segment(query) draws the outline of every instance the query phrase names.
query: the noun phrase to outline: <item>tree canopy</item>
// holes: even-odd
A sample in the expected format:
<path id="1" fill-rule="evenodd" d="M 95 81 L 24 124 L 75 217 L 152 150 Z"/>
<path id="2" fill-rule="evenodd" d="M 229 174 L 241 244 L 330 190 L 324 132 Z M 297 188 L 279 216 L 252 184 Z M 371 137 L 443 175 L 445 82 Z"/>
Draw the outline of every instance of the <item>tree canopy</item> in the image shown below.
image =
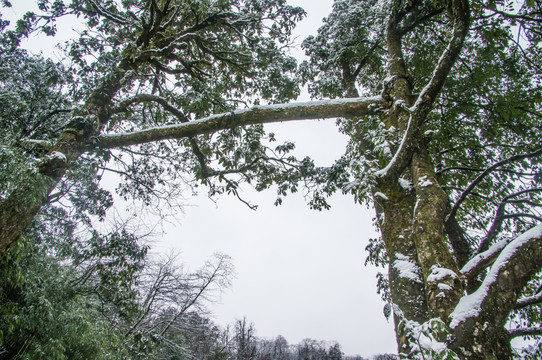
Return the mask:
<path id="1" fill-rule="evenodd" d="M 38 0 L 39 13 L 29 12 L 11 28 L 4 20 L 0 25 L 0 120 L 5 134 L 1 141 L 0 255 L 15 274 L 17 265 L 8 262 L 23 243 L 55 245 L 50 254 L 90 260 L 98 251 L 116 271 L 98 267 L 102 285 L 125 284 L 127 293 L 104 289 L 110 307 L 130 298 L 130 284 L 146 251 L 130 232 L 121 228 L 104 235 L 97 227 L 113 204 L 111 194 L 99 187 L 103 172 L 115 172 L 123 179 L 116 191 L 123 197 L 141 201 L 149 208 L 159 209 L 175 203 L 182 192 L 204 185 L 211 194 L 231 193 L 250 206 L 254 206 L 237 192 L 242 182 L 262 191 L 276 185 L 278 205 L 287 194 L 302 189 L 310 194 L 310 207 L 328 209 L 327 196 L 339 190 L 352 195 L 360 203 L 373 203 L 381 238 L 371 241 L 368 260 L 388 267 L 388 277 L 378 281 L 384 297 L 392 304 L 399 354 L 410 359 L 510 359 L 517 355 L 510 345 L 511 339 L 522 335 L 536 344 L 525 357 L 536 359 L 542 354 L 540 305 L 542 301 L 541 126 L 541 37 L 542 5 L 539 1 L 451 0 L 337 0 L 319 32 L 302 43 L 308 59 L 299 64 L 287 53 L 292 29 L 306 13 L 282 0 L 108 0 Z M 338 126 L 350 139 L 343 156 L 328 168 L 317 167 L 311 159 L 291 156 L 292 143 L 273 145 L 274 135 L 265 133 L 264 122 L 339 117 Z M 66 61 L 59 64 L 19 49 L 19 40 L 38 30 L 54 37 L 58 20 L 74 15 L 87 25 L 78 38 L 65 44 Z M 304 83 L 317 101 L 291 104 Z"/>

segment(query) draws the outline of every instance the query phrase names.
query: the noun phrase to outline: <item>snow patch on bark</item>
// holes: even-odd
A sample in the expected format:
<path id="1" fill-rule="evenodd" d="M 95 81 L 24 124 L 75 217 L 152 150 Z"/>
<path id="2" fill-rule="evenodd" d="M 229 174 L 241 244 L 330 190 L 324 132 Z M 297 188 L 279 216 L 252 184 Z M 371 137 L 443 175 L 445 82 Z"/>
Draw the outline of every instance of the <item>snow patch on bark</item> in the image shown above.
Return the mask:
<path id="1" fill-rule="evenodd" d="M 457 274 L 453 271 L 449 269 L 441 267 L 437 265 L 433 265 L 431 268 L 431 272 L 429 276 L 427 278 L 427 282 L 439 282 L 447 278 L 451 278 L 453 279 L 457 278 Z"/>
<path id="2" fill-rule="evenodd" d="M 430 180 L 427 179 L 427 176 L 423 176 L 418 179 L 418 186 L 423 188 L 429 186 L 433 184 Z"/>
<path id="3" fill-rule="evenodd" d="M 412 181 L 403 178 L 399 178 L 399 183 L 402 188 L 406 190 L 411 190 L 413 187 Z"/>
<path id="4" fill-rule="evenodd" d="M 47 158 L 52 160 L 53 159 L 57 159 L 63 162 L 67 162 L 67 157 L 63 153 L 56 151 L 54 151 L 47 155 Z"/>
<path id="5" fill-rule="evenodd" d="M 403 332 L 407 337 L 407 341 L 411 351 L 407 357 L 413 360 L 442 359 L 447 359 L 454 360 L 460 358 L 453 351 L 449 349 L 446 343 L 442 340 L 448 338 L 449 334 L 449 329 L 441 319 L 435 318 L 429 320 L 421 324 L 413 320 L 407 320 L 403 313 L 395 303 L 393 306 L 394 314 L 399 317 L 400 321 L 399 328 L 404 328 Z"/>
<path id="6" fill-rule="evenodd" d="M 393 268 L 397 270 L 400 278 L 405 278 L 419 283 L 423 283 L 421 276 L 421 270 L 419 266 L 412 261 L 406 256 L 402 254 L 398 253 L 396 256 L 396 260 L 392 263 Z"/>

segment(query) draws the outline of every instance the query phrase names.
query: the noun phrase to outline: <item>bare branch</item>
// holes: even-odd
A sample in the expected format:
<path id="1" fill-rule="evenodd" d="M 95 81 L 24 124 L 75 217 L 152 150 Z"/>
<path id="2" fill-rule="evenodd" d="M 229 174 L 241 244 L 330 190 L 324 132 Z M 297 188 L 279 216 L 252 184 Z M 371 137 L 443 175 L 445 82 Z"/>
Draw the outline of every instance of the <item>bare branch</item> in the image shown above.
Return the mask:
<path id="1" fill-rule="evenodd" d="M 505 197 L 499 205 L 495 214 L 494 220 L 484 239 L 480 243 L 479 248 L 479 252 L 487 251 L 489 245 L 500 231 L 502 224 L 506 218 L 509 218 L 510 216 L 504 215 L 505 206 L 509 203 L 518 201 L 522 200 L 515 200 L 511 201 L 510 199 L 527 193 L 536 192 L 542 191 L 542 188 L 534 188 L 515 193 Z"/>
<path id="2" fill-rule="evenodd" d="M 190 122 L 187 116 L 172 105 L 164 98 L 156 95 L 146 94 L 140 94 L 126 99 L 120 103 L 119 103 L 117 107 L 111 110 L 112 113 L 118 113 L 126 111 L 129 106 L 136 103 L 147 102 L 154 102 L 160 104 L 166 110 L 175 116 L 180 122 L 185 123 Z"/>
<path id="3" fill-rule="evenodd" d="M 449 219 L 454 217 L 463 201 L 467 198 L 474 189 L 482 180 L 496 169 L 502 166 L 510 163 L 516 161 L 528 158 L 533 158 L 538 156 L 542 154 L 542 148 L 541 148 L 533 152 L 525 154 L 521 154 L 515 155 L 494 164 L 489 167 L 472 182 L 464 191 L 456 202 L 448 215 Z"/>

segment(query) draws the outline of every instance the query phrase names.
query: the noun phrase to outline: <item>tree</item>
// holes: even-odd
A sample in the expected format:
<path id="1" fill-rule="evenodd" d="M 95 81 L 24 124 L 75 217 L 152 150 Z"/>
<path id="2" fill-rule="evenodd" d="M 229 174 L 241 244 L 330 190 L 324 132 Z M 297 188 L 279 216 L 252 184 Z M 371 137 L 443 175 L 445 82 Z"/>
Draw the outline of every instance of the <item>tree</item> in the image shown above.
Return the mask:
<path id="1" fill-rule="evenodd" d="M 246 317 L 242 319 L 238 320 L 235 323 L 233 338 L 235 342 L 235 359 L 240 360 L 251 360 L 256 359 L 257 353 L 257 344 L 255 335 L 255 331 L 253 323 L 247 323 Z"/>
<path id="2" fill-rule="evenodd" d="M 500 0 L 376 1 L 338 0 L 318 34 L 303 43 L 310 59 L 297 68 L 294 60 L 283 54 L 291 29 L 304 13 L 280 0 L 226 0 L 187 2 L 180 0 L 102 2 L 77 0 L 71 2 L 39 0 L 42 15 L 29 13 L 9 32 L 3 22 L 2 53 L 18 60 L 17 40 L 38 28 L 52 35 L 58 18 L 73 13 L 87 20 L 88 29 L 67 48 L 72 63 L 67 103 L 59 103 L 51 115 L 41 111 L 41 120 L 56 121 L 60 126 L 33 133 L 12 130 L 3 142 L 5 170 L 13 164 L 20 175 L 7 178 L 0 205 L 0 253 L 4 257 L 50 200 L 73 193 L 71 173 L 85 166 L 116 171 L 127 181 L 119 189 L 122 195 L 141 199 L 147 203 L 169 199 L 164 189 L 175 192 L 187 173 L 214 192 L 236 194 L 240 182 L 248 182 L 261 191 L 277 183 L 280 198 L 304 185 L 312 194 L 311 206 L 320 209 L 328 207 L 324 196 L 339 190 L 352 194 L 361 203 L 373 203 L 381 238 L 371 242 L 369 260 L 389 267 L 388 281 L 383 281 L 385 296 L 392 301 L 399 353 L 408 358 L 511 359 L 514 355 L 509 341 L 516 336 L 540 337 L 540 320 L 542 251 L 540 133 L 541 2 Z M 339 117 L 339 128 L 351 138 L 344 156 L 329 168 L 317 168 L 310 159 L 298 160 L 288 154 L 293 144 L 268 147 L 274 136 L 265 136 L 261 123 L 277 121 Z M 315 97 L 333 98 L 312 103 L 282 104 L 298 94 L 297 79 L 304 80 Z M 26 108 L 15 103 L 10 113 Z M 6 79 L 3 91 L 16 82 Z"/>
<path id="3" fill-rule="evenodd" d="M 329 359 L 332 360 L 342 360 L 343 356 L 343 353 L 339 344 L 337 343 L 335 344 L 329 348 L 328 355 Z"/>

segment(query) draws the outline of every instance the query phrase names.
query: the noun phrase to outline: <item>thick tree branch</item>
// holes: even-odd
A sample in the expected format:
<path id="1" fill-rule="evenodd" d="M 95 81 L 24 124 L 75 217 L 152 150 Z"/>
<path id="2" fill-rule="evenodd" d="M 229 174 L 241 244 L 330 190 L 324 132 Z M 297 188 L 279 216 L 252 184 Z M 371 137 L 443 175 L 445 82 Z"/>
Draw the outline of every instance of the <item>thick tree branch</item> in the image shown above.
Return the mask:
<path id="1" fill-rule="evenodd" d="M 540 292 L 536 294 L 531 296 L 522 298 L 517 301 L 515 309 L 519 309 L 532 305 L 538 304 L 542 302 L 542 292 Z"/>
<path id="2" fill-rule="evenodd" d="M 542 223 L 535 227 L 518 236 L 504 246 L 499 243 L 494 248 L 498 246 L 502 249 L 479 289 L 475 292 L 462 298 L 451 316 L 452 320 L 450 326 L 457 329 L 471 326 L 482 318 L 493 318 L 496 325 L 504 325 L 511 310 L 515 309 L 517 298 L 531 277 L 539 271 L 542 265 Z M 468 267 L 470 263 L 464 267 L 463 272 Z"/>
<path id="3" fill-rule="evenodd" d="M 539 225 L 520 235 L 505 246 L 484 279 L 480 287 L 472 294 L 462 297 L 451 316 L 450 326 L 455 337 L 451 347 L 455 351 L 461 351 L 461 347 L 470 347 L 481 346 L 479 351 L 483 351 L 483 345 L 495 340 L 495 338 L 509 335 L 504 328 L 510 313 L 516 306 L 517 299 L 528 282 L 542 268 L 542 224 Z M 483 358 L 479 356 L 475 358 Z"/>
<path id="4" fill-rule="evenodd" d="M 431 111 L 433 104 L 441 90 L 448 75 L 455 63 L 463 46 L 464 41 L 469 31 L 470 15 L 469 3 L 465 0 L 451 0 L 451 9 L 453 16 L 453 34 L 446 49 L 442 54 L 436 66 L 431 79 L 421 92 L 414 106 L 415 111 L 420 114 L 423 118 Z"/>
<path id="5" fill-rule="evenodd" d="M 534 328 L 525 328 L 513 329 L 509 330 L 510 336 L 512 338 L 524 336 L 542 336 L 542 327 L 536 327 Z"/>
<path id="6" fill-rule="evenodd" d="M 483 252 L 478 254 L 469 261 L 461 270 L 462 275 L 468 280 L 471 279 L 481 272 L 484 269 L 490 265 L 495 261 L 502 251 L 513 239 L 503 239 L 491 247 L 487 250 Z"/>
<path id="7" fill-rule="evenodd" d="M 232 128 L 240 126 L 296 120 L 362 116 L 379 114 L 390 107 L 390 103 L 378 95 L 377 97 L 331 100 L 315 102 L 297 103 L 263 106 L 256 106 L 252 108 L 212 116 L 187 123 L 153 128 L 125 134 L 104 135 L 97 138 L 98 145 L 102 148 L 113 148 L 170 139 L 181 139 Z"/>

